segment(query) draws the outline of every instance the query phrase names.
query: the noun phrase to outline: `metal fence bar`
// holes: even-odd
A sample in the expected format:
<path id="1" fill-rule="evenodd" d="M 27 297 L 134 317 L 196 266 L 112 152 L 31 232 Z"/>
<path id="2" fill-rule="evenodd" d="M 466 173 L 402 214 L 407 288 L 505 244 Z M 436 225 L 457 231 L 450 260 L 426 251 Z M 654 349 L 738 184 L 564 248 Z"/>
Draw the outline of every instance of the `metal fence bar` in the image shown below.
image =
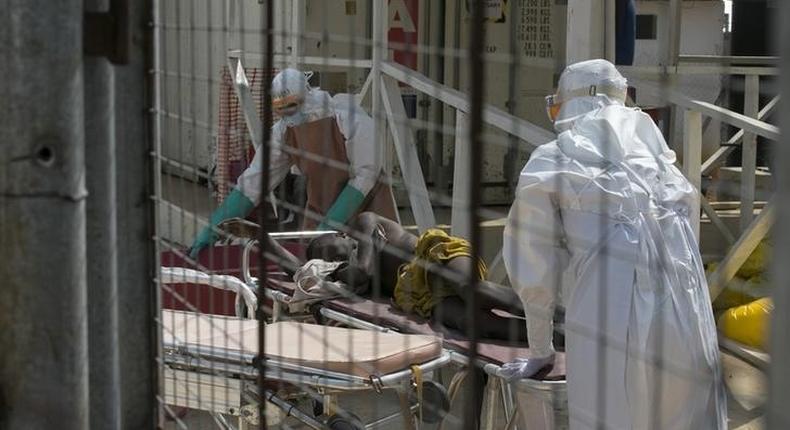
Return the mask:
<path id="1" fill-rule="evenodd" d="M 469 58 L 469 77 L 471 81 L 471 88 L 469 97 L 468 158 L 467 162 L 470 169 L 467 173 L 469 186 L 467 198 L 470 228 L 469 241 L 471 245 L 472 257 L 469 270 L 469 286 L 465 304 L 467 312 L 467 336 L 470 343 L 468 351 L 470 366 L 469 370 L 471 379 L 469 390 L 468 407 L 464 417 L 464 428 L 470 430 L 478 428 L 477 421 L 481 419 L 480 414 L 483 399 L 484 377 L 482 369 L 475 365 L 479 354 L 478 350 L 480 334 L 479 320 L 481 321 L 477 304 L 479 300 L 478 291 L 480 281 L 477 277 L 476 262 L 482 255 L 482 237 L 480 227 L 480 217 L 478 212 L 481 202 L 482 187 L 479 186 L 482 176 L 484 138 L 482 138 L 483 128 L 485 77 L 485 68 L 483 55 L 486 37 L 485 18 L 485 0 L 476 0 L 471 3 L 471 39 L 468 46 Z"/>
<path id="2" fill-rule="evenodd" d="M 749 132 L 745 132 L 742 145 L 741 170 L 740 181 L 741 187 L 740 194 L 741 198 L 740 219 L 740 228 L 742 233 L 747 229 L 753 218 L 756 181 L 757 139 L 754 133 Z M 745 78 L 744 103 L 744 115 L 757 119 L 759 107 L 759 76 L 748 76 Z"/>
<path id="3" fill-rule="evenodd" d="M 772 339 L 771 343 L 772 365 L 770 371 L 770 386 L 767 419 L 767 428 L 774 430 L 790 428 L 790 366 L 786 366 L 790 359 L 790 342 L 787 337 L 790 330 L 790 287 L 790 267 L 787 263 L 787 257 L 790 253 L 790 223 L 782 222 L 776 226 L 774 234 L 776 256 L 773 261 L 775 311 L 772 318 L 771 333 Z M 781 94 L 786 101 L 790 94 L 790 31 L 790 26 L 786 25 L 790 20 L 790 2 L 782 2 L 778 7 L 779 15 L 775 22 L 776 40 L 782 55 L 783 74 L 779 81 Z M 776 173 L 778 184 L 790 184 L 790 146 L 786 136 L 779 148 Z M 778 187 L 777 211 L 779 219 L 790 219 L 790 187 L 785 186 Z M 780 109 L 780 124 L 786 131 L 790 126 L 790 106 L 785 102 Z"/>
<path id="4" fill-rule="evenodd" d="M 456 118 L 456 125 L 454 155 L 454 170 L 452 195 L 451 232 L 454 236 L 466 238 L 470 238 L 472 227 L 472 221 L 469 217 L 468 208 L 472 185 L 470 174 L 472 167 L 470 163 L 470 154 L 472 151 L 467 131 L 469 119 L 466 113 L 456 109 L 455 120 Z"/>
<path id="5" fill-rule="evenodd" d="M 158 337 L 154 316 L 156 312 L 156 290 L 154 280 L 157 267 L 153 240 L 155 209 L 152 199 L 153 185 L 150 176 L 152 160 L 150 156 L 153 146 L 146 107 L 150 105 L 152 87 L 148 72 L 152 67 L 151 30 L 152 2 L 148 0 L 130 3 L 131 38 L 139 43 L 132 44 L 129 64 L 115 69 L 116 119 L 116 160 L 124 160 L 116 166 L 116 188 L 118 221 L 118 256 L 124 260 L 118 266 L 118 327 L 125 340 L 119 344 L 122 424 L 123 429 L 149 428 L 155 424 L 157 373 L 153 364 L 157 349 Z"/>
<path id="6" fill-rule="evenodd" d="M 3 77 L 0 87 L 0 147 L 0 251 L 2 255 L 0 266 L 0 378 L 1 395 L 0 429 L 40 428 L 83 429 L 88 427 L 88 346 L 86 292 L 85 188 L 83 86 L 82 1 L 70 0 L 55 3 L 45 0 L 15 0 L 4 2 L 0 28 L 0 72 Z"/>
<path id="7" fill-rule="evenodd" d="M 86 203 L 86 258 L 87 264 L 89 365 L 90 428 L 114 430 L 121 427 L 118 325 L 117 238 L 115 138 L 114 81 L 114 70 L 108 59 L 101 57 L 86 57 L 84 66 L 85 88 L 85 157 L 87 190 L 90 196 Z M 86 12 L 108 12 L 109 0 L 91 0 L 85 2 Z"/>

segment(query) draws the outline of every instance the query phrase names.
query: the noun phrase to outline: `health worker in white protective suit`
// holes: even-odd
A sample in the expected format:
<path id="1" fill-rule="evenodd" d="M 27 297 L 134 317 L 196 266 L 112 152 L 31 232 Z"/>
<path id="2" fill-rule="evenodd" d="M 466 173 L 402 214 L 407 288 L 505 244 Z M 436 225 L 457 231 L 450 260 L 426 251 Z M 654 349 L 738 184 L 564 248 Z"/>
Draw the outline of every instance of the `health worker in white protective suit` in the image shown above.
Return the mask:
<path id="1" fill-rule="evenodd" d="M 558 297 L 562 297 L 566 308 L 565 323 L 568 407 L 571 429 L 726 429 L 726 397 L 721 375 L 719 352 L 710 300 L 696 239 L 689 221 L 690 210 L 699 206 L 697 192 L 674 165 L 675 157 L 648 114 L 625 106 L 627 82 L 611 63 L 600 59 L 570 65 L 561 76 L 557 94 L 547 98 L 549 113 L 558 133 L 557 140 L 537 148 L 522 171 L 504 234 L 504 261 L 512 284 L 522 300 L 526 312 L 530 356 L 504 365 L 501 374 L 508 379 L 531 376 L 554 361 L 552 314 Z"/>
<path id="2" fill-rule="evenodd" d="M 215 227 L 226 219 L 246 216 L 261 201 L 261 197 L 271 191 L 283 181 L 294 164 L 307 179 L 307 205 L 303 228 L 325 230 L 345 224 L 354 214 L 364 211 L 371 211 L 393 220 L 397 220 L 391 188 L 382 181 L 382 153 L 377 148 L 373 133 L 373 121 L 350 94 L 339 94 L 333 97 L 318 88 L 311 88 L 304 73 L 294 69 L 285 69 L 276 75 L 272 82 L 272 101 L 274 113 L 280 118 L 272 127 L 270 161 L 268 166 L 262 166 L 262 151 L 257 151 L 250 165 L 238 179 L 237 186 L 211 216 L 210 225 L 199 234 L 189 252 L 194 258 L 200 250 L 216 241 Z M 269 176 L 269 190 L 264 194 L 261 189 L 261 176 L 265 171 Z"/>

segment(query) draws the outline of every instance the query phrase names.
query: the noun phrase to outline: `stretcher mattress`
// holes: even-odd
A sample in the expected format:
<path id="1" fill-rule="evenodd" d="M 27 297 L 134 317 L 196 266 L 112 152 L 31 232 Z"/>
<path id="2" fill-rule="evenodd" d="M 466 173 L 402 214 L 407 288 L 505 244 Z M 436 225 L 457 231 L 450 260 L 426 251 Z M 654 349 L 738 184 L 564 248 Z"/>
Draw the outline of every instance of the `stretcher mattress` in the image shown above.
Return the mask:
<path id="1" fill-rule="evenodd" d="M 454 333 L 449 333 L 445 330 L 434 328 L 429 321 L 405 313 L 393 307 L 389 301 L 364 299 L 352 301 L 348 300 L 336 299 L 323 301 L 322 306 L 375 324 L 384 327 L 391 328 L 400 332 L 442 337 L 445 347 L 466 354 L 470 349 L 470 342 L 459 335 Z M 504 344 L 500 342 L 483 340 L 478 343 L 478 357 L 487 362 L 498 365 L 511 361 L 516 358 L 529 357 L 529 348 Z M 566 375 L 564 353 L 556 353 L 554 366 L 536 375 L 535 379 L 551 381 L 564 380 Z M 276 280 L 269 278 L 269 287 L 292 296 L 294 289 L 293 283 L 286 281 Z"/>
<path id="2" fill-rule="evenodd" d="M 362 377 L 386 374 L 408 369 L 411 365 L 424 363 L 440 357 L 442 353 L 442 339 L 432 335 L 407 335 L 396 333 L 386 333 L 292 322 L 278 322 L 265 326 L 265 352 L 268 359 L 295 364 L 311 368 L 342 373 Z M 163 330 L 163 341 L 166 346 L 195 346 L 218 351 L 231 351 L 254 356 L 258 351 L 258 321 L 230 317 L 169 310 L 163 310 L 162 320 Z"/>

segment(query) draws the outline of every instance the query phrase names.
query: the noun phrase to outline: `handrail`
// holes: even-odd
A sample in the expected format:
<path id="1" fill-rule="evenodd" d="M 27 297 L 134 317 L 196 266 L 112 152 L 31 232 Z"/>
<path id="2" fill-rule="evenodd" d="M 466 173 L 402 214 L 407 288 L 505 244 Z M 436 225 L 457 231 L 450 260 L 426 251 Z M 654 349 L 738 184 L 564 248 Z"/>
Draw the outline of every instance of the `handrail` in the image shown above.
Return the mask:
<path id="1" fill-rule="evenodd" d="M 687 109 L 701 112 L 702 114 L 757 135 L 773 140 L 778 141 L 781 136 L 779 128 L 767 123 L 715 105 L 711 103 L 691 99 L 677 91 L 671 91 L 669 94 L 669 100 L 676 105 Z"/>
<path id="2" fill-rule="evenodd" d="M 778 65 L 780 57 L 776 56 L 728 56 L 706 55 L 680 55 L 678 59 L 680 62 L 695 63 L 733 64 L 746 65 L 767 65 L 774 66 Z"/>
<path id="3" fill-rule="evenodd" d="M 381 72 L 400 82 L 404 83 L 419 91 L 461 111 L 467 113 L 471 107 L 467 96 L 462 92 L 436 82 L 420 73 L 393 62 L 387 61 L 381 63 Z M 487 124 L 521 139 L 534 147 L 547 143 L 555 139 L 554 133 L 530 122 L 512 115 L 502 110 L 486 104 L 483 111 L 483 121 Z"/>

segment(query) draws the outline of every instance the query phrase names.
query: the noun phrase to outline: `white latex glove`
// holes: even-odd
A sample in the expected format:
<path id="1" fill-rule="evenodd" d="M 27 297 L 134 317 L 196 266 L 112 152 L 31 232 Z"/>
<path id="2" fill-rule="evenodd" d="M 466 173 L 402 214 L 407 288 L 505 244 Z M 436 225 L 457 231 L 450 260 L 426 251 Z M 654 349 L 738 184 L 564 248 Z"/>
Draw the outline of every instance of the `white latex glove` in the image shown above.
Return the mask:
<path id="1" fill-rule="evenodd" d="M 503 364 L 498 371 L 498 376 L 509 382 L 510 382 L 520 379 L 528 378 L 533 376 L 546 366 L 553 365 L 554 361 L 554 356 L 553 354 L 546 357 L 538 358 L 518 358 L 508 363 Z"/>

